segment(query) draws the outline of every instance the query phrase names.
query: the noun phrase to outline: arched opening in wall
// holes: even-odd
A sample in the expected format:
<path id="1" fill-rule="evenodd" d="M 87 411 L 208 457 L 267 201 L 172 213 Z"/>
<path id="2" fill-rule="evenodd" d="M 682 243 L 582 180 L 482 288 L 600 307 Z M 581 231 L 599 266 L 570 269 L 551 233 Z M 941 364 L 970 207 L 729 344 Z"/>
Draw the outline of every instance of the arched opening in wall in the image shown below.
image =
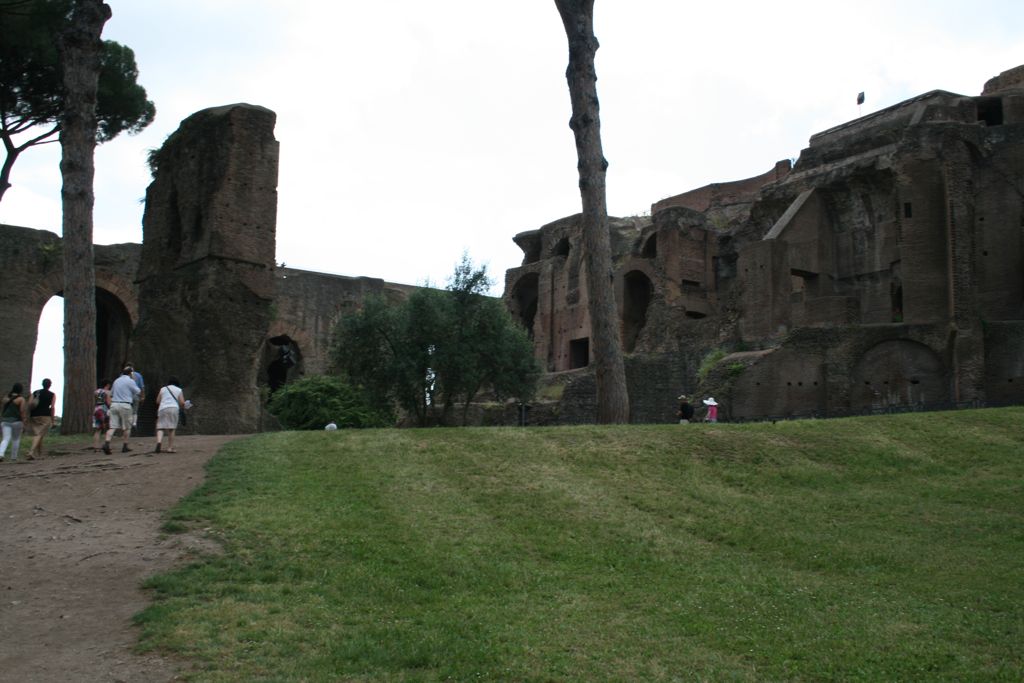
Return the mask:
<path id="1" fill-rule="evenodd" d="M 271 394 L 289 382 L 303 375 L 301 352 L 297 343 L 287 335 L 278 335 L 267 340 L 265 348 L 263 368 L 266 367 L 266 383 Z"/>
<path id="2" fill-rule="evenodd" d="M 116 378 L 126 359 L 129 338 L 132 330 L 131 318 L 126 306 L 116 295 L 104 289 L 96 288 L 96 381 Z M 50 298 L 42 310 L 39 318 L 36 347 L 34 352 L 31 385 L 33 389 L 38 388 L 45 377 L 52 380 L 51 390 L 56 394 L 56 414 L 61 416 L 64 387 L 64 358 L 63 343 L 64 301 L 62 295 L 58 293 Z"/>
<path id="3" fill-rule="evenodd" d="M 644 258 L 649 258 L 654 259 L 657 255 L 657 233 L 653 233 L 646 241 L 641 251 L 641 256 Z"/>
<path id="4" fill-rule="evenodd" d="M 947 403 L 951 400 L 948 373 L 940 358 L 933 350 L 921 343 L 909 340 L 892 340 L 878 344 L 864 353 L 851 374 L 850 397 L 852 409 L 881 409 L 897 406 L 912 406 Z"/>
<path id="5" fill-rule="evenodd" d="M 128 343 L 131 332 L 131 319 L 126 307 L 117 296 L 106 290 L 97 288 L 96 292 L 97 354 L 97 380 L 108 378 L 112 380 L 118 375 L 127 357 Z"/>
<path id="6" fill-rule="evenodd" d="M 62 404 L 64 388 L 63 319 L 64 319 L 63 298 L 58 295 L 53 295 L 43 308 L 38 321 L 37 338 L 33 359 L 30 387 L 26 387 L 26 391 L 40 388 L 43 378 L 49 378 L 52 382 L 51 390 L 55 395 L 55 415 L 62 415 Z M 5 383 L 2 390 L 7 391 L 11 386 Z"/>
<path id="7" fill-rule="evenodd" d="M 559 256 L 565 258 L 569 256 L 571 250 L 571 246 L 568 238 L 564 237 L 557 242 L 552 251 L 552 256 Z"/>
<path id="8" fill-rule="evenodd" d="M 522 324 L 531 340 L 534 338 L 534 326 L 538 305 L 538 299 L 539 277 L 537 273 L 531 273 L 524 276 L 514 285 L 510 299 L 511 311 L 514 318 Z"/>
<path id="9" fill-rule="evenodd" d="M 653 297 L 654 289 L 650 279 L 643 273 L 639 271 L 631 271 L 625 275 L 624 280 L 623 307 L 622 312 L 622 334 L 623 350 L 627 353 L 633 352 L 640 334 L 646 324 L 648 308 Z"/>

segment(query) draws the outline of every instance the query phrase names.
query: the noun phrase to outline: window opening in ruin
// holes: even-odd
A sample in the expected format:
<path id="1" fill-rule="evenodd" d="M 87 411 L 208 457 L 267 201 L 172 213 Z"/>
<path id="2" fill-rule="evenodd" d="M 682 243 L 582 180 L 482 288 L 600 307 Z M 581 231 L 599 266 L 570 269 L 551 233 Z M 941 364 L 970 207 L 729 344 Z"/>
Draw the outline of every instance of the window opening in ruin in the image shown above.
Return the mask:
<path id="1" fill-rule="evenodd" d="M 903 205 L 903 211 L 904 217 L 909 219 L 913 217 L 912 202 L 905 202 Z"/>
<path id="2" fill-rule="evenodd" d="M 645 258 L 655 258 L 657 255 L 657 233 L 653 233 L 648 239 L 644 245 L 641 252 L 641 256 Z"/>
<path id="3" fill-rule="evenodd" d="M 622 339 L 624 352 L 629 353 L 634 351 L 637 340 L 647 321 L 647 312 L 654 293 L 653 285 L 648 277 L 640 271 L 631 271 L 624 276 L 624 285 L 622 315 Z"/>
<path id="4" fill-rule="evenodd" d="M 1003 125 L 1003 113 L 1002 98 L 998 97 L 992 97 L 988 98 L 977 98 L 977 107 L 978 121 L 984 123 L 988 126 L 998 126 Z"/>
<path id="5" fill-rule="evenodd" d="M 791 269 L 791 293 L 803 296 L 809 295 L 814 296 L 817 291 L 818 273 L 815 273 L 800 269 Z"/>
<path id="6" fill-rule="evenodd" d="M 581 338 L 579 339 L 570 340 L 570 369 L 575 369 L 589 366 L 589 338 Z"/>
<path id="7" fill-rule="evenodd" d="M 696 319 L 702 319 L 706 317 L 706 314 L 698 311 L 690 310 L 685 311 L 685 318 Z"/>
<path id="8" fill-rule="evenodd" d="M 689 290 L 700 290 L 700 283 L 697 281 L 685 279 L 681 279 L 681 286 L 684 291 Z"/>
<path id="9" fill-rule="evenodd" d="M 552 252 L 553 256 L 568 257 L 570 253 L 571 247 L 568 238 L 564 237 L 558 241 L 554 247 Z"/>
<path id="10" fill-rule="evenodd" d="M 531 340 L 534 338 L 534 326 L 538 303 L 539 277 L 537 273 L 530 273 L 521 278 L 513 287 L 511 300 L 513 316 L 522 324 Z"/>

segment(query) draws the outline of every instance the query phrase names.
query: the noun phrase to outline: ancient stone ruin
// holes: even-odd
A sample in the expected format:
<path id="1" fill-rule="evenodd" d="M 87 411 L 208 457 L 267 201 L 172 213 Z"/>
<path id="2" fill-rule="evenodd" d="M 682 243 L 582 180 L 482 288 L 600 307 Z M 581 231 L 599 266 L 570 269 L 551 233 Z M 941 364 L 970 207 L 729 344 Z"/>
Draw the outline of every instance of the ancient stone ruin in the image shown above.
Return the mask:
<path id="1" fill-rule="evenodd" d="M 154 179 L 147 191 L 142 243 L 95 247 L 98 320 L 98 376 L 114 378 L 125 361 L 131 359 L 145 376 L 147 387 L 157 388 L 176 375 L 196 407 L 184 432 L 245 433 L 263 429 L 270 418 L 263 409 L 274 375 L 279 383 L 305 374 L 326 372 L 331 331 L 341 316 L 356 309 L 369 293 L 399 299 L 413 288 L 366 277 L 344 277 L 277 267 L 275 262 L 278 144 L 274 137 L 275 113 L 262 107 L 239 104 L 204 110 L 189 117 L 153 157 Z M 0 265 L 8 278 L 32 284 L 28 290 L 0 289 L 0 321 L 12 352 L 0 358 L 0 377 L 29 380 L 41 309 L 64 286 L 60 238 L 50 232 L 0 225 Z M 155 390 L 150 392 L 140 412 L 141 433 L 151 431 L 155 422 Z M 293 361 L 285 368 L 278 362 L 286 345 Z"/>
<path id="2" fill-rule="evenodd" d="M 794 166 L 784 160 L 759 177 L 711 185 L 654 203 L 650 216 L 610 220 L 615 284 L 634 422 L 673 422 L 675 396 L 682 392 L 716 396 L 726 419 L 819 415 L 935 405 L 1024 402 L 1024 66 L 992 78 L 976 98 L 936 90 L 813 136 Z M 414 288 L 372 278 L 335 276 L 275 266 L 277 159 L 273 111 L 239 103 L 202 111 L 186 119 L 153 158 L 154 180 L 147 192 L 142 245 L 96 246 L 98 373 L 111 378 L 130 357 L 155 388 L 175 374 L 197 406 L 186 432 L 246 433 L 273 426 L 262 407 L 271 388 L 298 376 L 326 372 L 334 324 L 373 293 L 398 301 Z M 595 412 L 586 280 L 581 264 L 579 216 L 570 216 L 514 237 L 524 253 L 523 265 L 506 272 L 505 302 L 534 339 L 536 356 L 548 374 L 530 422 L 593 422 Z M 0 225 L 0 267 L 8 280 L 31 284 L 24 288 L 0 288 L 0 324 L 8 352 L 0 357 L 0 378 L 28 383 L 41 308 L 63 285 L 60 239 L 50 232 Z M 152 426 L 155 410 L 152 391 L 142 413 L 143 431 Z"/>
<path id="3" fill-rule="evenodd" d="M 936 90 L 813 136 L 793 167 L 786 160 L 758 178 L 706 186 L 653 204 L 651 217 L 611 220 L 616 285 L 634 421 L 671 421 L 677 393 L 713 394 L 724 406 L 721 414 L 731 419 L 837 414 L 904 407 L 980 402 L 1021 402 L 1024 395 L 1024 66 L 991 79 L 977 98 Z M 562 386 L 552 419 L 563 422 L 592 421 L 594 382 L 584 369 L 590 361 L 586 279 L 581 266 L 579 220 L 573 216 L 515 236 L 524 253 L 523 265 L 507 272 L 505 297 L 510 309 L 533 334 L 538 358 Z M 701 362 L 718 360 L 702 378 Z"/>

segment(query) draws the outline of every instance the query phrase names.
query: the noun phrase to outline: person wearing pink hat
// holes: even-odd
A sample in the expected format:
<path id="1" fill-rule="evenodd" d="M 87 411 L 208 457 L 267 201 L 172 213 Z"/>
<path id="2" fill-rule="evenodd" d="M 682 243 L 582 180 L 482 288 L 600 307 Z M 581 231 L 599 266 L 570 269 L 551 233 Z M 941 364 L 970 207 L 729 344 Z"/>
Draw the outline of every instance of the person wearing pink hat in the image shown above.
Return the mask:
<path id="1" fill-rule="evenodd" d="M 704 405 L 708 406 L 705 421 L 714 423 L 718 421 L 718 402 L 712 397 L 703 400 Z"/>

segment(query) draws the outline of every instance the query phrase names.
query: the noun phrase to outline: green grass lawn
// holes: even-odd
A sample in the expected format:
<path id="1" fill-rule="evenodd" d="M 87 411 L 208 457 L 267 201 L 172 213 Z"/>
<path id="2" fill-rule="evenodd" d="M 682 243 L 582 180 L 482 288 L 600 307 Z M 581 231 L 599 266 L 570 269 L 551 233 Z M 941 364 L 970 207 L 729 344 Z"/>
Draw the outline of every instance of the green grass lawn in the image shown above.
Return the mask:
<path id="1" fill-rule="evenodd" d="M 1024 680 L 1024 408 L 751 425 L 730 425 L 392 430 L 269 434 L 230 444 L 210 463 L 208 481 L 170 514 L 168 529 L 207 529 L 222 540 L 226 553 L 150 580 L 156 602 L 140 615 L 143 649 L 171 650 L 196 661 L 195 679 L 206 681 L 692 681 L 955 681 Z"/>

